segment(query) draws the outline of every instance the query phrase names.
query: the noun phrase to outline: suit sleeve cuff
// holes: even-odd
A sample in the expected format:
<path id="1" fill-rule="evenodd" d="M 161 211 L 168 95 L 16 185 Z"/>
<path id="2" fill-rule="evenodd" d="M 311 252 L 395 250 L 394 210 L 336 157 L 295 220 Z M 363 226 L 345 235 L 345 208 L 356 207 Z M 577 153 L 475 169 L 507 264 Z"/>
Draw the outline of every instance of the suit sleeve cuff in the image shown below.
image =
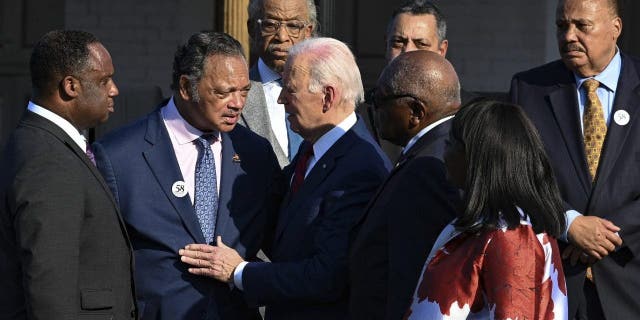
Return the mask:
<path id="1" fill-rule="evenodd" d="M 563 233 L 561 237 L 561 240 L 565 242 L 569 242 L 568 239 L 568 231 L 570 226 L 577 217 L 582 216 L 582 214 L 575 210 L 569 210 L 565 212 L 566 226 L 566 228 Z"/>
<path id="2" fill-rule="evenodd" d="M 243 261 L 235 268 L 233 276 L 233 280 L 235 287 L 242 291 L 243 290 L 242 281 L 242 275 L 244 267 L 249 263 L 245 261 Z"/>

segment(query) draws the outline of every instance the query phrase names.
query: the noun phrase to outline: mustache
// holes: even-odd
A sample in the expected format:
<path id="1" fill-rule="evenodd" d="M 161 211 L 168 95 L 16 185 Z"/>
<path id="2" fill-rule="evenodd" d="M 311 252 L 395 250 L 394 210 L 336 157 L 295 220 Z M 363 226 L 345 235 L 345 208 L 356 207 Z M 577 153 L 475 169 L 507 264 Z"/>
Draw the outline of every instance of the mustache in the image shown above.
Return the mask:
<path id="1" fill-rule="evenodd" d="M 578 44 L 574 43 L 570 43 L 562 46 L 562 52 L 568 52 L 572 51 L 585 52 L 585 49 L 581 46 Z"/>
<path id="2" fill-rule="evenodd" d="M 228 117 L 236 117 L 240 116 L 241 112 L 243 107 L 237 107 L 236 110 L 229 110 L 223 114 L 223 116 Z"/>
<path id="3" fill-rule="evenodd" d="M 273 52 L 274 51 L 283 51 L 288 52 L 289 50 L 289 48 L 280 47 L 279 45 L 275 44 L 269 44 L 267 47 L 267 51 Z"/>

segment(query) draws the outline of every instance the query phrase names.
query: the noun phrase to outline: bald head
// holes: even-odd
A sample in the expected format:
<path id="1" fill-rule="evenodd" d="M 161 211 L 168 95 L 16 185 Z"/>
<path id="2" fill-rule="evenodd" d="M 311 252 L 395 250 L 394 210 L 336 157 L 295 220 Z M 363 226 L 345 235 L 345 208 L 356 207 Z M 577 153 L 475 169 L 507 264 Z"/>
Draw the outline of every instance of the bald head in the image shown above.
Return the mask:
<path id="1" fill-rule="evenodd" d="M 403 53 L 388 64 L 378 80 L 376 92 L 373 98 L 376 109 L 376 121 L 381 137 L 398 145 L 403 146 L 422 129 L 439 120 L 456 112 L 460 105 L 460 86 L 457 75 L 452 65 L 440 55 L 431 51 L 420 50 Z"/>
<path id="2" fill-rule="evenodd" d="M 437 53 L 423 50 L 408 52 L 399 56 L 390 63 L 383 71 L 377 86 L 382 87 L 394 94 L 411 94 L 423 101 L 431 113 L 438 115 L 437 120 L 456 111 L 460 104 L 460 87 L 458 77 L 451 63 Z"/>

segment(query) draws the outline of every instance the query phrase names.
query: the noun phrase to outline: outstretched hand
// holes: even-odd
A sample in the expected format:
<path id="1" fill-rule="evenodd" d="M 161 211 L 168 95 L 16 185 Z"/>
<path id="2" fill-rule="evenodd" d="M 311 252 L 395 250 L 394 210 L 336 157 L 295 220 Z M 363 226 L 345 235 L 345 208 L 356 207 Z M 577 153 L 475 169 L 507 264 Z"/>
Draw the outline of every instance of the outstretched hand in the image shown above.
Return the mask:
<path id="1" fill-rule="evenodd" d="M 201 244 L 190 244 L 179 250 L 179 254 L 181 257 L 181 261 L 191 266 L 188 271 L 193 274 L 207 276 L 223 282 L 229 283 L 233 282 L 233 273 L 236 267 L 244 260 L 234 249 L 226 246 L 219 235 L 216 239 L 216 246 Z"/>

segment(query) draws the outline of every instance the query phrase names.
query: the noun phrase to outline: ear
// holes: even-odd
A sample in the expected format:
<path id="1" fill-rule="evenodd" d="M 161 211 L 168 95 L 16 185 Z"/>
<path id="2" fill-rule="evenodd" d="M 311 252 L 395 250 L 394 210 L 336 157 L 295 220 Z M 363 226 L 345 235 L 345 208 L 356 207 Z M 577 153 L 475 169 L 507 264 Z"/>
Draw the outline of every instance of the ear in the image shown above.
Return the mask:
<path id="1" fill-rule="evenodd" d="M 613 30 L 614 41 L 615 39 L 616 41 L 619 37 L 622 31 L 622 21 L 620 17 L 615 17 L 613 21 L 613 26 L 612 24 Z"/>
<path id="2" fill-rule="evenodd" d="M 66 76 L 62 79 L 61 83 L 61 87 L 65 94 L 70 97 L 74 98 L 78 97 L 81 91 L 80 81 L 76 78 L 72 76 Z"/>
<path id="3" fill-rule="evenodd" d="M 189 79 L 185 75 L 181 75 L 179 81 L 179 93 L 182 100 L 187 101 L 191 101 L 192 94 L 191 93 L 191 88 Z"/>
<path id="4" fill-rule="evenodd" d="M 425 112 L 424 107 L 420 102 L 416 101 L 412 101 L 410 107 L 411 110 L 410 121 L 411 124 L 416 126 L 420 124 L 421 122 L 425 120 L 426 116 Z"/>
<path id="5" fill-rule="evenodd" d="M 335 105 L 337 97 L 337 93 L 335 87 L 331 86 L 325 86 L 323 89 L 323 113 L 327 112 Z"/>
<path id="6" fill-rule="evenodd" d="M 314 27 L 313 25 L 309 25 L 309 27 L 308 25 L 306 29 L 305 27 L 305 38 L 310 38 L 313 33 Z"/>
<path id="7" fill-rule="evenodd" d="M 251 39 L 257 39 L 254 34 L 254 29 L 257 23 L 257 22 L 250 19 L 248 19 L 246 23 L 247 27 L 248 33 Z"/>
<path id="8" fill-rule="evenodd" d="M 438 50 L 438 52 L 441 56 L 446 58 L 446 55 L 448 47 L 448 40 L 444 39 L 440 44 Z"/>

